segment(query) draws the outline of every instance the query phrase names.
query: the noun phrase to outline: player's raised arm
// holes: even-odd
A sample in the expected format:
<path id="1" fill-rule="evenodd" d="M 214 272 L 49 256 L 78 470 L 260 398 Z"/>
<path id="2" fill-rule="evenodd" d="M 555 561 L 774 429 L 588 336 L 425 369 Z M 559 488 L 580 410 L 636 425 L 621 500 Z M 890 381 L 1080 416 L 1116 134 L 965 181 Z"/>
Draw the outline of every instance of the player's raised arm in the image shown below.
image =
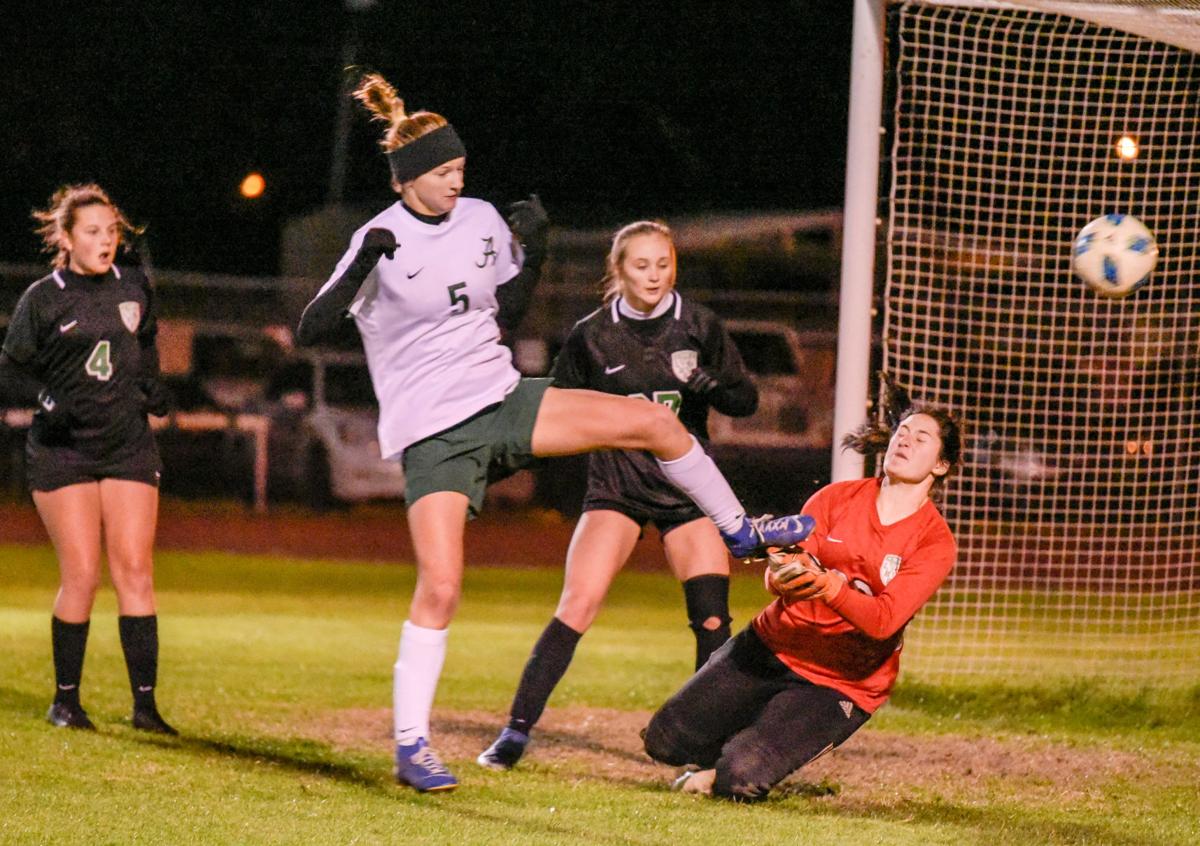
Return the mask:
<path id="1" fill-rule="evenodd" d="M 395 236 L 391 231 L 381 228 L 372 228 L 365 233 L 357 249 L 352 253 L 348 252 L 345 260 L 335 272 L 335 276 L 328 281 L 303 311 L 297 328 L 296 339 L 301 346 L 310 346 L 335 335 L 340 324 L 346 317 L 351 303 L 369 274 L 382 258 L 393 259 L 397 246 Z"/>

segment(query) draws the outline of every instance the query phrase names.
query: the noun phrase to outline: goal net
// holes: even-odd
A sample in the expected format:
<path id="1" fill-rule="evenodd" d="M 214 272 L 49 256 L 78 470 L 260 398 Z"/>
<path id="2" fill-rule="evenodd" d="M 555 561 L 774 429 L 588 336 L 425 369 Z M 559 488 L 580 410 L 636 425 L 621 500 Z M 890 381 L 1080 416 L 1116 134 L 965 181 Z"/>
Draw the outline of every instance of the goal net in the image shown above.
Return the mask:
<path id="1" fill-rule="evenodd" d="M 958 568 L 910 628 L 906 671 L 919 678 L 975 677 L 1025 681 L 1099 677 L 1139 684 L 1194 684 L 1200 668 L 1200 227 L 1200 2 L 914 2 L 888 5 L 888 131 L 891 149 L 884 168 L 886 239 L 882 334 L 882 366 L 918 396 L 962 410 L 969 423 L 964 462 L 943 506 L 961 547 Z M 1157 235 L 1160 260 L 1147 288 L 1124 300 L 1102 300 L 1072 274 L 1069 251 L 1076 232 L 1090 220 L 1111 211 L 1136 215 Z M 1136 157 L 1118 156 L 1120 138 L 1132 138 Z"/>

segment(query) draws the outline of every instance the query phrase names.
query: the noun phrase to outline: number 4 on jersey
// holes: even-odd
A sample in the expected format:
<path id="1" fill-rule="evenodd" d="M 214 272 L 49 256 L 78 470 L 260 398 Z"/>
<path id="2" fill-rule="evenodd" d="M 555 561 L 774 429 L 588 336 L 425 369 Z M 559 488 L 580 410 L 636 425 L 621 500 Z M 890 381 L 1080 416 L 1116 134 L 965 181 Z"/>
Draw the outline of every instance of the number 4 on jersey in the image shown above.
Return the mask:
<path id="1" fill-rule="evenodd" d="M 112 377 L 113 369 L 111 361 L 110 344 L 109 340 L 99 340 L 89 355 L 85 367 L 85 373 L 100 381 L 107 381 Z"/>

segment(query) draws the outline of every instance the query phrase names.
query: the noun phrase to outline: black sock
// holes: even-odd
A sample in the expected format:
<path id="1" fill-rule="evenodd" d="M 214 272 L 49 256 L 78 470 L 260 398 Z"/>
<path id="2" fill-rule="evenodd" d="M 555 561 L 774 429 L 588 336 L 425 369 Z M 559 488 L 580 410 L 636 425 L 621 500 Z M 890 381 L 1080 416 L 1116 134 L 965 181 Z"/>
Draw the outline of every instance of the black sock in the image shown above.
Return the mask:
<path id="1" fill-rule="evenodd" d="M 120 638 L 128 671 L 135 710 L 156 710 L 154 689 L 156 684 L 158 653 L 157 615 L 142 616 L 122 616 L 118 617 Z"/>
<path id="2" fill-rule="evenodd" d="M 567 670 L 582 634 L 574 630 L 556 618 L 552 618 L 536 643 L 525 667 L 511 707 L 509 727 L 527 735 L 539 719 L 554 688 Z"/>
<path id="3" fill-rule="evenodd" d="M 683 582 L 689 624 L 696 637 L 696 658 L 695 669 L 699 670 L 713 652 L 727 641 L 731 635 L 728 599 L 729 591 L 729 577 L 715 574 L 694 577 Z M 720 622 L 715 629 L 706 628 L 705 623 L 714 618 Z"/>
<path id="4" fill-rule="evenodd" d="M 52 615 L 52 649 L 55 672 L 56 690 L 54 702 L 75 706 L 79 706 L 79 691 L 90 621 L 79 623 L 67 623 Z"/>

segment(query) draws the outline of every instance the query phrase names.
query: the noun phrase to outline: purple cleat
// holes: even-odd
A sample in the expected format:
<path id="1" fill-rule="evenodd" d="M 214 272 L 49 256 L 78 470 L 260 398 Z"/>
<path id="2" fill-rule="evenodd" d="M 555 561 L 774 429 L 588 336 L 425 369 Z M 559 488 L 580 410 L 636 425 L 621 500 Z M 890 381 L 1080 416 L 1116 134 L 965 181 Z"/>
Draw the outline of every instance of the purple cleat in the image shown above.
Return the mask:
<path id="1" fill-rule="evenodd" d="M 807 515 L 792 515 L 776 518 L 767 515 L 755 518 L 744 516 L 742 524 L 736 532 L 731 534 L 721 533 L 722 538 L 733 556 L 740 559 L 763 557 L 768 547 L 787 547 L 795 545 L 808 537 L 815 525 L 814 519 Z"/>
<path id="2" fill-rule="evenodd" d="M 408 785 L 420 792 L 450 791 L 457 787 L 457 781 L 424 738 L 419 738 L 412 744 L 397 744 L 395 752 L 395 776 L 398 783 Z"/>

